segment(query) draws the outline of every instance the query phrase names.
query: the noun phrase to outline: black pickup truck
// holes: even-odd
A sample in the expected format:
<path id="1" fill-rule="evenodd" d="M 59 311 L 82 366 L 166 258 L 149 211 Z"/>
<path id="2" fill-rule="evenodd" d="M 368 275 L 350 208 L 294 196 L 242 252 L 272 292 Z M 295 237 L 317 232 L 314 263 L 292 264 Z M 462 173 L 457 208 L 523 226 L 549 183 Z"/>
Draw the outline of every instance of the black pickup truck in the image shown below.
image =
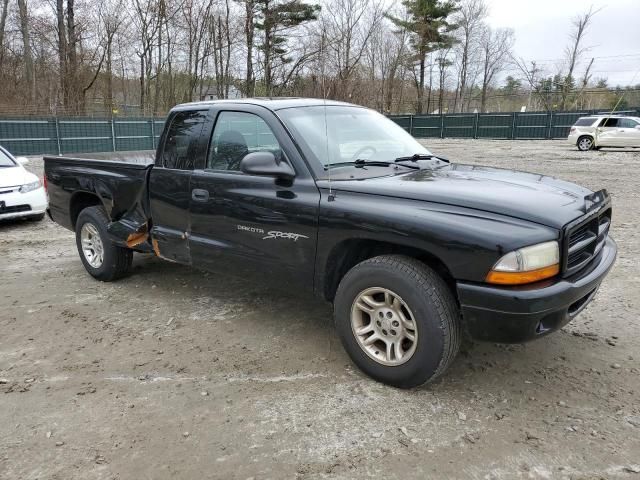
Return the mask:
<path id="1" fill-rule="evenodd" d="M 127 274 L 134 252 L 148 252 L 167 260 L 225 274 L 258 276 L 267 284 L 295 290 L 310 289 L 334 305 L 335 326 L 347 352 L 363 371 L 379 381 L 401 387 L 413 387 L 439 376 L 457 355 L 463 331 L 477 339 L 498 342 L 523 342 L 543 336 L 564 326 L 590 302 L 615 260 L 617 247 L 608 234 L 612 213 L 610 197 L 605 190 L 597 192 L 544 175 L 453 163 L 432 154 L 394 122 L 368 109 L 339 102 L 305 99 L 251 99 L 194 103 L 177 106 L 169 114 L 155 157 L 140 155 L 118 161 L 44 157 L 51 219 L 76 233 L 78 253 L 87 271 L 98 280 L 111 281 Z"/>

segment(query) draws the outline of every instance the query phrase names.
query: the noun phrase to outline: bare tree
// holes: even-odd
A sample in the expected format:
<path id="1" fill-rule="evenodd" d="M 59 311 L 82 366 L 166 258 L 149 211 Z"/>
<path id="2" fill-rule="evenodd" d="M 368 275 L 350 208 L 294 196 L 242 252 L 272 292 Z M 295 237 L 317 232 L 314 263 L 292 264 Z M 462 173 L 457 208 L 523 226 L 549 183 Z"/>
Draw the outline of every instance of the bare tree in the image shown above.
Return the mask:
<path id="1" fill-rule="evenodd" d="M 470 74 L 469 69 L 478 64 L 476 56 L 480 49 L 479 44 L 485 20 L 488 15 L 488 8 L 484 0 L 464 0 L 460 5 L 459 9 L 454 21 L 458 27 L 458 44 L 457 61 L 459 64 L 458 83 L 454 100 L 454 112 L 459 107 L 461 112 L 463 108 Z"/>
<path id="2" fill-rule="evenodd" d="M 483 29 L 480 41 L 480 45 L 482 58 L 482 80 L 481 93 L 480 112 L 486 112 L 486 107 L 487 95 L 489 87 L 496 77 L 504 68 L 510 59 L 512 50 L 515 40 L 514 32 L 510 29 L 493 29 L 488 26 Z"/>
<path id="3" fill-rule="evenodd" d="M 36 92 L 33 59 L 30 36 L 28 12 L 26 0 L 18 0 L 18 4 L 20 21 L 20 29 L 22 37 L 25 78 L 29 94 L 28 98 L 31 102 L 35 101 Z"/>
<path id="4" fill-rule="evenodd" d="M 103 47 L 106 76 L 104 102 L 107 109 L 112 115 L 114 108 L 113 75 L 113 47 L 114 39 L 124 21 L 123 8 L 123 0 L 117 0 L 111 1 L 107 0 L 101 6 L 99 13 L 100 22 L 103 33 Z"/>
<path id="5" fill-rule="evenodd" d="M 572 22 L 572 30 L 569 37 L 571 42 L 565 49 L 565 53 L 567 69 L 563 79 L 563 83 L 561 87 L 561 102 L 560 107 L 562 110 L 566 109 L 569 95 L 572 90 L 575 86 L 575 70 L 582 57 L 590 48 L 584 46 L 584 38 L 593 18 L 599 12 L 591 7 L 588 12 L 575 18 Z"/>
<path id="6" fill-rule="evenodd" d="M 5 39 L 5 35 L 6 23 L 8 12 L 8 0 L 2 0 L 2 11 L 0 14 L 0 70 L 2 70 L 3 65 L 4 61 Z"/>
<path id="7" fill-rule="evenodd" d="M 67 92 L 69 96 L 67 103 L 76 113 L 79 106 L 78 64 L 77 63 L 77 39 L 75 16 L 75 0 L 67 0 L 66 16 L 67 24 L 67 46 L 66 50 L 67 56 L 67 64 L 66 68 L 67 78 Z"/>
<path id="8" fill-rule="evenodd" d="M 326 26 L 326 35 L 330 40 L 327 46 L 329 61 L 335 70 L 335 78 L 334 97 L 342 99 L 351 98 L 350 81 L 358 68 L 375 31 L 379 30 L 385 12 L 383 2 L 379 0 L 370 1 L 366 0 L 331 0 L 326 6 L 322 16 Z"/>
<path id="9" fill-rule="evenodd" d="M 231 12 L 229 0 L 225 0 L 224 8 L 215 14 L 211 16 L 209 24 L 209 40 L 213 54 L 214 68 L 214 78 L 217 98 L 228 98 L 231 84 L 230 80 L 231 56 L 234 43 L 231 22 Z"/>
<path id="10" fill-rule="evenodd" d="M 540 80 L 541 70 L 535 61 L 529 63 L 521 57 L 517 58 L 512 54 L 511 59 L 513 64 L 520 72 L 524 81 L 528 86 L 530 92 L 529 99 L 527 103 L 527 108 L 530 107 L 532 96 L 534 96 L 543 102 L 544 108 L 548 111 L 552 109 L 552 105 L 549 100 L 549 96 L 544 94 L 542 84 Z"/>
<path id="11" fill-rule="evenodd" d="M 56 0 L 56 7 L 57 29 L 57 43 L 58 57 L 59 75 L 60 95 L 59 102 L 66 107 L 68 103 L 67 84 L 67 73 L 66 69 L 67 59 L 67 46 L 65 20 L 64 0 Z"/>
<path id="12" fill-rule="evenodd" d="M 158 13 L 157 5 L 155 0 L 134 0 L 134 11 L 132 15 L 132 21 L 135 26 L 138 33 L 140 42 L 136 50 L 136 54 L 139 59 L 139 87 L 140 109 L 144 114 L 149 90 L 148 86 L 153 67 L 152 58 L 154 43 L 158 32 L 161 27 L 161 22 Z"/>
<path id="13" fill-rule="evenodd" d="M 245 14 L 244 29 L 246 49 L 246 76 L 244 92 L 246 96 L 250 97 L 255 95 L 255 83 L 253 63 L 254 61 L 253 54 L 255 31 L 255 19 L 257 4 L 256 0 L 244 0 Z"/>
<path id="14" fill-rule="evenodd" d="M 441 114 L 445 113 L 444 108 L 444 98 L 446 86 L 448 68 L 453 64 L 452 60 L 449 58 L 451 50 L 450 46 L 446 48 L 439 51 L 439 54 L 436 60 L 438 66 L 439 74 L 439 84 L 438 107 L 438 112 Z"/>

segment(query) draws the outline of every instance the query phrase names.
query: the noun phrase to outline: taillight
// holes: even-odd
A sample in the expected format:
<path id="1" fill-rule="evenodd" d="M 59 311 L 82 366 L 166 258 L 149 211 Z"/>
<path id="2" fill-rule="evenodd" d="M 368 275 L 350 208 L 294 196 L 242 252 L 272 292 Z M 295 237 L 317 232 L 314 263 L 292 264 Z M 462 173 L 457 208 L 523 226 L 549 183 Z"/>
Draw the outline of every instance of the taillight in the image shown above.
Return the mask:
<path id="1" fill-rule="evenodd" d="M 43 177 L 43 185 L 46 192 L 47 190 L 47 178 L 45 174 Z"/>

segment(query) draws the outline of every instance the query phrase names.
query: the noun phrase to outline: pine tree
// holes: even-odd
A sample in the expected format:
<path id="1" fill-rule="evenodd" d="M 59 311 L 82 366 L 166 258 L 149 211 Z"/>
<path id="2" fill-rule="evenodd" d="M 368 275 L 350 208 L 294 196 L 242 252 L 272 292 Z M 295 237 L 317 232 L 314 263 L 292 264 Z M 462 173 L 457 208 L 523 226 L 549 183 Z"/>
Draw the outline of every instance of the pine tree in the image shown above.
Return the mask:
<path id="1" fill-rule="evenodd" d="M 397 26 L 411 32 L 411 45 L 414 51 L 413 60 L 418 64 L 419 70 L 417 83 L 418 91 L 418 99 L 416 109 L 416 114 L 421 114 L 423 110 L 423 104 L 427 55 L 431 52 L 449 47 L 455 42 L 454 37 L 450 34 L 457 26 L 449 19 L 458 9 L 456 0 L 403 0 L 402 4 L 406 9 L 408 18 L 404 19 L 389 15 L 388 18 Z"/>
<path id="2" fill-rule="evenodd" d="M 289 55 L 289 48 L 286 33 L 290 30 L 304 23 L 317 19 L 321 7 L 316 4 L 307 4 L 300 0 L 254 0 L 257 8 L 255 27 L 262 32 L 262 44 L 257 47 L 263 54 L 265 92 L 267 96 L 271 96 L 274 82 L 274 70 L 280 65 L 289 63 L 293 60 Z"/>

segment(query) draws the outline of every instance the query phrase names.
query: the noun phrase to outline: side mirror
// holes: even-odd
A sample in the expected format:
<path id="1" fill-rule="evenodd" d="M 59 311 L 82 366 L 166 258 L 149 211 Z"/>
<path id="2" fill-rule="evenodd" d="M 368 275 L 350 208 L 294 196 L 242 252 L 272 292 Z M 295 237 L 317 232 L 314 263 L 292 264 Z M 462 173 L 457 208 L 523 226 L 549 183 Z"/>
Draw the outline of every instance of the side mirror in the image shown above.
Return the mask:
<path id="1" fill-rule="evenodd" d="M 16 157 L 15 159 L 19 164 L 23 166 L 29 164 L 29 159 L 25 157 L 21 156 L 20 157 Z"/>
<path id="2" fill-rule="evenodd" d="M 244 173 L 255 175 L 270 176 L 289 180 L 295 178 L 295 172 L 289 164 L 285 162 L 277 160 L 273 153 L 264 151 L 262 152 L 255 152 L 247 154 L 240 162 L 240 170 Z"/>
<path id="3" fill-rule="evenodd" d="M 640 130 L 640 124 L 638 125 L 636 125 L 635 128 L 636 129 Z"/>

